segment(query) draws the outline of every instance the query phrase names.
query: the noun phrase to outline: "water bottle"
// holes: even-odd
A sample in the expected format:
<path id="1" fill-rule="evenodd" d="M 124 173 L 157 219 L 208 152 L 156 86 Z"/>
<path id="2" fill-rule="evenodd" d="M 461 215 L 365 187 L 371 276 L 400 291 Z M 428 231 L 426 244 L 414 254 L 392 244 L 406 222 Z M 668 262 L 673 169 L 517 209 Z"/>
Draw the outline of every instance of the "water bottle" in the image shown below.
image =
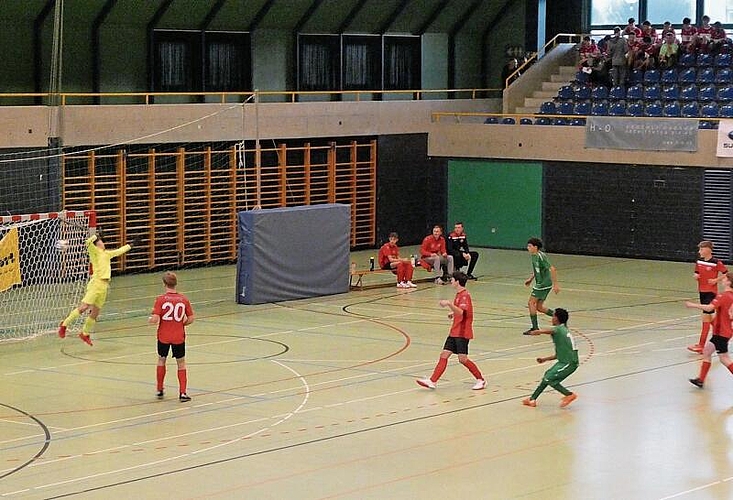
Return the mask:
<path id="1" fill-rule="evenodd" d="M 374 257 L 370 257 L 369 260 L 369 269 L 370 271 L 374 271 L 375 260 Z"/>
<path id="2" fill-rule="evenodd" d="M 351 263 L 351 274 L 354 274 L 356 270 L 356 264 L 353 260 Z"/>
<path id="3" fill-rule="evenodd" d="M 410 255 L 410 262 L 413 268 L 416 267 L 416 260 L 415 255 Z"/>

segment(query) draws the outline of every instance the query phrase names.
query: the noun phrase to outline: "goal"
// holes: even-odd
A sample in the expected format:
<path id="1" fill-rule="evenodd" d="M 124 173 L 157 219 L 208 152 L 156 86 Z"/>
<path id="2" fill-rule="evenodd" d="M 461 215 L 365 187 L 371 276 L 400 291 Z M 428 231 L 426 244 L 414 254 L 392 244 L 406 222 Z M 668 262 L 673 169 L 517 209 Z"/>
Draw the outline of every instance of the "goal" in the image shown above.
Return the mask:
<path id="1" fill-rule="evenodd" d="M 57 331 L 60 322 L 83 296 L 85 285 L 90 275 L 89 259 L 84 241 L 95 231 L 96 219 L 94 211 L 63 211 L 48 213 L 0 216 L 0 318 L 0 342 L 27 339 Z"/>

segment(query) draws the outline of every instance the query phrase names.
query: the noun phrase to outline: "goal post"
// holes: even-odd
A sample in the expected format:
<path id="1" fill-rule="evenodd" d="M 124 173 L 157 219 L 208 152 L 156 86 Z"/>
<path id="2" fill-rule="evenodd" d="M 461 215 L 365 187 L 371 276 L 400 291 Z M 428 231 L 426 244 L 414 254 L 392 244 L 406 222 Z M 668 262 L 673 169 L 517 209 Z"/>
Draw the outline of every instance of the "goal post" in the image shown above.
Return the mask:
<path id="1" fill-rule="evenodd" d="M 0 318 L 0 342 L 27 339 L 56 331 L 60 322 L 83 296 L 86 283 L 91 275 L 85 240 L 96 230 L 96 214 L 92 211 L 62 211 L 58 212 L 0 216 Z"/>

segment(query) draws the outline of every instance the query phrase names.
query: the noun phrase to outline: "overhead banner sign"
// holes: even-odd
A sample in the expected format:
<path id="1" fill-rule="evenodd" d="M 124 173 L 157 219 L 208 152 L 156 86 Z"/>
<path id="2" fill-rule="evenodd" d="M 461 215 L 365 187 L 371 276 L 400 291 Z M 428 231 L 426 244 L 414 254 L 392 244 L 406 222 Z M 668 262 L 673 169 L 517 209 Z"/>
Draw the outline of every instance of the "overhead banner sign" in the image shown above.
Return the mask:
<path id="1" fill-rule="evenodd" d="M 717 151 L 716 153 L 717 157 L 733 157 L 733 120 L 720 120 L 719 122 L 717 146 Z"/>
<path id="2" fill-rule="evenodd" d="M 5 291 L 14 285 L 21 283 L 21 278 L 19 256 L 19 241 L 17 228 L 13 228 L 4 235 L 0 242 L 0 291 Z"/>
<path id="3" fill-rule="evenodd" d="M 632 119 L 625 117 L 589 116 L 586 125 L 585 148 L 654 151 L 681 151 L 690 152 L 697 151 L 698 119 L 671 119 L 665 118 L 643 119 Z"/>

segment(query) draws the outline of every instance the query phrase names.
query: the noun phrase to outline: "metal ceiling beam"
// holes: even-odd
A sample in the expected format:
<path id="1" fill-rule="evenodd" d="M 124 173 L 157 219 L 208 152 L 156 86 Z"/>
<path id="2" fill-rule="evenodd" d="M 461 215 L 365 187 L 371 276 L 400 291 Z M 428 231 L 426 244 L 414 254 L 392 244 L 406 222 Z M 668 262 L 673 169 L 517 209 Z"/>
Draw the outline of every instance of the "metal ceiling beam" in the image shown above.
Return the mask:
<path id="1" fill-rule="evenodd" d="M 315 12 L 320 6 L 324 0 L 314 0 L 295 26 L 293 30 L 295 34 L 299 33 L 302 28 L 310 19 Z"/>
<path id="2" fill-rule="evenodd" d="M 33 25 L 33 61 L 34 89 L 36 93 L 42 92 L 42 59 L 43 55 L 42 46 L 42 30 L 43 24 L 48 16 L 55 6 L 56 0 L 48 0 L 34 20 Z M 41 104 L 41 98 L 36 98 L 36 104 Z"/>
<path id="3" fill-rule="evenodd" d="M 343 34 L 355 18 L 365 5 L 367 0 L 359 0 L 355 4 L 337 29 L 337 33 Z"/>
<path id="4" fill-rule="evenodd" d="M 423 35 L 427 30 L 434 22 L 437 18 L 444 10 L 447 6 L 451 0 L 442 0 L 433 10 L 425 21 L 413 34 L 418 35 Z"/>
<path id="5" fill-rule="evenodd" d="M 409 0 L 402 0 L 396 8 L 392 12 L 385 22 L 379 27 L 378 32 L 380 34 L 385 34 L 392 26 L 396 20 L 402 13 L 409 3 Z"/>
<path id="6" fill-rule="evenodd" d="M 475 0 L 464 13 L 453 25 L 449 31 L 448 36 L 448 88 L 455 88 L 455 60 L 456 56 L 455 51 L 455 39 L 458 32 L 464 27 L 466 23 L 475 12 L 484 0 Z"/>
<path id="7" fill-rule="evenodd" d="M 274 4 L 276 0 L 268 0 L 259 10 L 255 15 L 248 27 L 246 31 L 252 32 L 257 29 L 257 28 Z"/>
<path id="8" fill-rule="evenodd" d="M 99 93 L 101 88 L 101 69 L 100 30 L 102 25 L 118 0 L 107 0 L 93 21 L 91 38 L 92 66 L 92 92 Z M 99 104 L 100 100 L 97 95 L 94 99 L 95 104 Z"/>
<path id="9" fill-rule="evenodd" d="M 211 8 L 199 26 L 199 30 L 203 31 L 207 30 L 209 26 L 218 14 L 221 9 L 228 0 L 218 0 Z"/>

